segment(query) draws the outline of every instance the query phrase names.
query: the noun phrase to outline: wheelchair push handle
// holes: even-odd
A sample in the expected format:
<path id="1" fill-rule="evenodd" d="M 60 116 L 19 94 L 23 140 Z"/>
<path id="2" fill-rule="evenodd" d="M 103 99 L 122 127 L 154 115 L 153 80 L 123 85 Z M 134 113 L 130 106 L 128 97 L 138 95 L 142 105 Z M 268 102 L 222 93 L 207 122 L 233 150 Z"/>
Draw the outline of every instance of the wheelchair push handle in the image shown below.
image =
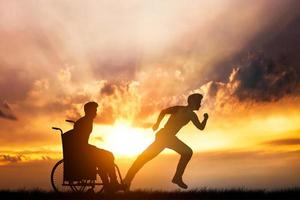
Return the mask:
<path id="1" fill-rule="evenodd" d="M 65 121 L 71 123 L 75 124 L 75 121 L 66 119 Z"/>
<path id="2" fill-rule="evenodd" d="M 53 130 L 57 130 L 61 132 L 62 135 L 63 133 L 63 132 L 61 128 L 56 127 L 52 127 Z M 75 124 L 75 121 L 66 119 L 65 121 L 71 123 Z"/>
<path id="3" fill-rule="evenodd" d="M 52 127 L 53 130 L 57 130 L 61 132 L 62 135 L 63 133 L 62 129 L 56 127 Z"/>

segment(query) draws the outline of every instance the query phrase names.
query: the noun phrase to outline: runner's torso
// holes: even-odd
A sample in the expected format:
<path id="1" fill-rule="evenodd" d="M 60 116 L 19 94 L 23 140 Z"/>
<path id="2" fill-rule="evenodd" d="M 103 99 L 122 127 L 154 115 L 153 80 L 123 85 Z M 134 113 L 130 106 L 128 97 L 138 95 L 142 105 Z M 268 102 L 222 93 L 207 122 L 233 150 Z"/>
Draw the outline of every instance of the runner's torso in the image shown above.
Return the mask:
<path id="1" fill-rule="evenodd" d="M 171 136 L 175 136 L 183 126 L 184 126 L 189 122 L 191 118 L 191 114 L 193 114 L 193 111 L 189 110 L 187 107 L 183 106 L 176 106 L 176 112 L 172 114 L 171 115 L 164 127 L 156 134 L 158 135 Z"/>

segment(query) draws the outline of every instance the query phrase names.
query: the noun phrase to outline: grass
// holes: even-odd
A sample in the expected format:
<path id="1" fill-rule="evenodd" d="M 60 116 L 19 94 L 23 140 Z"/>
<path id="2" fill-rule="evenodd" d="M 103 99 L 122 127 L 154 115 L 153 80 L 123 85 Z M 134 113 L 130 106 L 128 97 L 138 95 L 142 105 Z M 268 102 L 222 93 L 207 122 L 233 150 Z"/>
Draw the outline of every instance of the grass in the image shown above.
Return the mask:
<path id="1" fill-rule="evenodd" d="M 300 200 L 300 188 L 295 188 L 279 190 L 258 190 L 236 189 L 225 189 L 221 190 L 213 189 L 207 189 L 203 189 L 187 191 L 141 191 L 139 190 L 126 193 L 119 193 L 112 195 L 99 194 L 95 195 L 87 194 L 70 193 L 62 194 L 57 194 L 54 192 L 50 192 L 39 190 L 20 190 L 16 191 L 8 190 L 4 190 L 0 191 L 0 199 L 21 199 L 36 200 L 40 199 L 45 200 L 65 200 L 69 199 L 76 200 L 86 199 L 90 200 L 97 199 L 104 200 L 108 199 L 121 200 L 138 200 L 136 199 L 145 200 L 174 200 L 195 199 L 208 200 L 247 199 L 259 200 L 270 199 L 275 199 L 282 200 L 291 199 Z"/>

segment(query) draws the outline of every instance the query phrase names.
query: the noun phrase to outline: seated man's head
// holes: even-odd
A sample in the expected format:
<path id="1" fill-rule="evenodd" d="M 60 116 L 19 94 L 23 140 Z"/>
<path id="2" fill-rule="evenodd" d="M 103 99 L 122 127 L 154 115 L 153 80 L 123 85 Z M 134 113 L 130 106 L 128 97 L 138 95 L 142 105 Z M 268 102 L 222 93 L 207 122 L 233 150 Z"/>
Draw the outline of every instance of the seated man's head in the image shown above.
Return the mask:
<path id="1" fill-rule="evenodd" d="M 98 104 L 95 102 L 89 102 L 84 105 L 85 116 L 86 116 L 93 119 L 94 118 L 95 118 L 97 114 L 97 110 Z"/>
<path id="2" fill-rule="evenodd" d="M 193 110 L 199 110 L 199 109 L 201 106 L 201 101 L 203 97 L 204 96 L 198 93 L 194 93 L 194 94 L 189 95 L 187 102 L 188 100 L 188 106 Z"/>

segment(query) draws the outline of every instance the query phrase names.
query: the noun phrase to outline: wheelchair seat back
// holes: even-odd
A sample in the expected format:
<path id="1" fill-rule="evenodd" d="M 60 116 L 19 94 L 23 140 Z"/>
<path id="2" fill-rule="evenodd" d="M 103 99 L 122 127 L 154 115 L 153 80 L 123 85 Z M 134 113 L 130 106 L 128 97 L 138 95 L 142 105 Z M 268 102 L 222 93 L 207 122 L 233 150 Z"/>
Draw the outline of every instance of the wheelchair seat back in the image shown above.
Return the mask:
<path id="1" fill-rule="evenodd" d="M 78 141 L 76 141 L 76 136 L 74 131 L 70 130 L 62 135 L 63 156 L 64 162 L 64 171 L 63 178 L 64 176 L 64 181 L 79 181 L 84 179 L 87 180 L 95 180 L 96 178 L 96 166 L 92 163 L 87 160 L 88 155 L 84 155 L 87 153 L 81 148 L 83 147 L 78 146 Z"/>

